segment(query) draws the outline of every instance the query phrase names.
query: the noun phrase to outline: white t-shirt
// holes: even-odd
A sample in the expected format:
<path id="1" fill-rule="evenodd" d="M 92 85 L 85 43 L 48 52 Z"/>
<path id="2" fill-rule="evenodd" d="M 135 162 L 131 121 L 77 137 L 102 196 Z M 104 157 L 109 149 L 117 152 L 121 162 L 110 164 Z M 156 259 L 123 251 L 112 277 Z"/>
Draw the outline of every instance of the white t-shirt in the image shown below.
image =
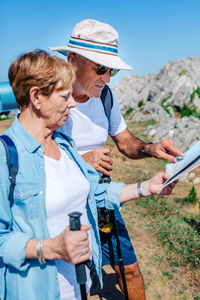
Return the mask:
<path id="1" fill-rule="evenodd" d="M 110 116 L 110 120 L 109 125 L 104 109 L 102 102 L 100 98 L 91 98 L 87 101 L 83 103 L 76 102 L 76 108 L 71 109 L 69 117 L 64 126 L 58 130 L 71 137 L 75 142 L 78 150 L 81 155 L 96 148 L 101 148 L 105 145 L 108 135 L 115 136 L 123 131 L 127 127 L 125 122 L 122 116 L 117 102 L 113 95 L 113 105 Z"/>
<path id="2" fill-rule="evenodd" d="M 64 150 L 60 149 L 61 153 L 61 157 L 60 160 L 56 160 L 44 155 L 45 160 L 46 182 L 46 202 L 47 224 L 51 238 L 60 234 L 69 224 L 69 219 L 68 214 L 74 211 L 78 211 L 82 213 L 81 219 L 81 223 L 85 225 L 89 225 L 86 209 L 87 198 L 90 187 L 89 183 L 75 162 L 67 156 Z M 73 300 L 81 299 L 80 288 L 76 280 L 75 266 L 61 260 L 57 260 L 56 264 L 61 295 L 61 300 Z M 89 271 L 86 267 L 87 279 L 87 292 L 91 285 L 91 280 L 89 275 Z"/>

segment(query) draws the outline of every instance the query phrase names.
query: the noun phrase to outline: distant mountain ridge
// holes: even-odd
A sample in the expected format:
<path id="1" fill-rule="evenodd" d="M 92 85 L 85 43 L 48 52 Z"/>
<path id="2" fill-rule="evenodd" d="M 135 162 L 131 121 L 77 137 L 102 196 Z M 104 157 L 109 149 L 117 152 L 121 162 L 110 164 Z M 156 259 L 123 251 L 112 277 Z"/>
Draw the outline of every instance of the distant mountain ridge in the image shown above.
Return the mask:
<path id="1" fill-rule="evenodd" d="M 200 138 L 200 57 L 190 57 L 174 61 L 170 61 L 164 66 L 163 66 L 158 74 L 150 74 L 140 77 L 136 75 L 127 75 L 122 78 L 112 90 L 116 96 L 122 112 L 129 114 L 129 119 L 136 121 L 141 121 L 153 119 L 159 122 L 154 126 L 149 126 L 146 133 L 152 136 L 153 140 L 157 141 L 165 138 L 169 138 L 173 139 L 177 146 L 184 151 L 193 144 Z"/>

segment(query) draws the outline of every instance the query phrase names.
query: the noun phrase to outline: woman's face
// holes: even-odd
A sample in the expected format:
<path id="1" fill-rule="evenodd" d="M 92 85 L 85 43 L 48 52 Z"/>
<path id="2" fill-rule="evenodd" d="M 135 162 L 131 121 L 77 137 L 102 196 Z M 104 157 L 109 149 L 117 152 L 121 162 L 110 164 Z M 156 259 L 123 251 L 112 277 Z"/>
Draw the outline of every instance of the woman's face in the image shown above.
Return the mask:
<path id="1" fill-rule="evenodd" d="M 50 129 L 55 130 L 63 126 L 68 118 L 68 114 L 70 113 L 70 109 L 76 107 L 75 102 L 72 96 L 72 89 L 70 86 L 70 88 L 59 91 L 53 91 L 53 93 L 49 96 L 41 96 L 40 115 L 42 119 L 43 117 L 45 124 L 45 126 Z"/>

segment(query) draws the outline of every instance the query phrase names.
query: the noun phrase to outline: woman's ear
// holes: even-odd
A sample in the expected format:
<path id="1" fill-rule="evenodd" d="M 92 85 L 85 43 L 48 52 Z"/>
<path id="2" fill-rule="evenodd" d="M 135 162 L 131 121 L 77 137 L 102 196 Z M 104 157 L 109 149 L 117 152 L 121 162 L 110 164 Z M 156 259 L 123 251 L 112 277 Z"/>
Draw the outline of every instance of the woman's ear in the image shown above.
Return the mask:
<path id="1" fill-rule="evenodd" d="M 41 93 L 40 89 L 36 86 L 35 86 L 31 88 L 29 92 L 30 100 L 31 104 L 33 105 L 36 110 L 40 110 L 40 103 L 41 105 L 40 99 Z"/>

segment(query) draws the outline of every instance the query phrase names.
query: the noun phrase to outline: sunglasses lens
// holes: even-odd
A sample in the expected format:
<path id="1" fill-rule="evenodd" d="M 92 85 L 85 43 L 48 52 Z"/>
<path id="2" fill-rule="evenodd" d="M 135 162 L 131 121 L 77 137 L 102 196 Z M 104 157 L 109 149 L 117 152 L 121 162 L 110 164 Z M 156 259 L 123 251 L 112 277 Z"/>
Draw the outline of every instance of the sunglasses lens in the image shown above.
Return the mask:
<path id="1" fill-rule="evenodd" d="M 104 74 L 110 69 L 110 75 L 112 77 L 116 75 L 119 71 L 118 69 L 111 69 L 109 67 L 106 67 L 102 65 L 98 65 L 97 70 L 96 68 L 96 72 L 98 75 L 102 75 Z"/>
<path id="2" fill-rule="evenodd" d="M 110 69 L 110 76 L 112 77 L 116 75 L 119 71 L 119 69 Z"/>
<path id="3" fill-rule="evenodd" d="M 102 75 L 106 73 L 107 72 L 109 68 L 102 65 L 99 65 L 96 71 L 96 72 L 98 75 Z"/>

